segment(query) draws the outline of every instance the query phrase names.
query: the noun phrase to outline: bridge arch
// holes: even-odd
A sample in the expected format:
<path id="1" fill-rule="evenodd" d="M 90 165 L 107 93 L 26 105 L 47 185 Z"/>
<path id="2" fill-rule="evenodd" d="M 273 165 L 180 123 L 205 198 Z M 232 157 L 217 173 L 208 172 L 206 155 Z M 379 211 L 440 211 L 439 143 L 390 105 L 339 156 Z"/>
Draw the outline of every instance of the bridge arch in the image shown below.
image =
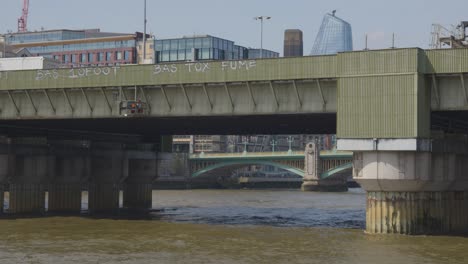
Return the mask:
<path id="1" fill-rule="evenodd" d="M 264 165 L 276 167 L 288 171 L 297 175 L 301 177 L 304 177 L 304 171 L 294 167 L 287 165 L 275 162 L 262 160 L 239 160 L 237 161 L 226 161 L 214 164 L 206 167 L 193 173 L 192 173 L 191 177 L 194 178 L 198 177 L 204 174 L 217 169 L 230 166 L 238 166 L 259 165 Z"/>

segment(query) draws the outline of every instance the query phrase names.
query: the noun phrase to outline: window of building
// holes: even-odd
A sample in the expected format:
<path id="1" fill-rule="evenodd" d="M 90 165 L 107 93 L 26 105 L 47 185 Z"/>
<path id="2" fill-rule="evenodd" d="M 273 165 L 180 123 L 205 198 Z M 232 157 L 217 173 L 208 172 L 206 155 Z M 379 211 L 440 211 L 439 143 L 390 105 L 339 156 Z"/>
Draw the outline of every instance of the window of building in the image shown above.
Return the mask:
<path id="1" fill-rule="evenodd" d="M 211 44 L 211 38 L 203 38 L 202 41 L 202 48 L 211 48 L 212 44 L 211 46 L 212 42 Z"/>
<path id="2" fill-rule="evenodd" d="M 69 62 L 68 57 L 68 55 L 62 55 L 62 62 L 67 63 Z"/>
<path id="3" fill-rule="evenodd" d="M 177 50 L 178 48 L 178 40 L 170 40 L 170 50 Z"/>
<path id="4" fill-rule="evenodd" d="M 163 46 L 162 50 L 170 50 L 171 46 L 170 48 L 170 40 L 164 40 L 163 42 Z"/>
<path id="5" fill-rule="evenodd" d="M 194 41 L 194 47 L 197 48 L 202 48 L 202 39 L 200 38 L 196 38 Z"/>
<path id="6" fill-rule="evenodd" d="M 187 60 L 186 59 L 185 50 L 179 50 L 178 53 L 178 60 L 183 61 Z"/>
<path id="7" fill-rule="evenodd" d="M 77 61 L 76 60 L 76 56 L 77 58 L 76 54 L 72 54 L 71 57 L 71 61 L 72 63 L 76 63 Z"/>
<path id="8" fill-rule="evenodd" d="M 170 61 L 169 52 L 170 51 L 162 51 L 161 56 L 161 61 L 164 62 Z"/>
<path id="9" fill-rule="evenodd" d="M 194 48 L 194 39 L 192 38 L 188 39 L 186 39 L 186 49 L 190 49 Z"/>
<path id="10" fill-rule="evenodd" d="M 98 55 L 97 60 L 99 62 L 103 61 L 104 59 L 104 53 L 102 52 L 100 52 L 96 55 Z"/>
<path id="11" fill-rule="evenodd" d="M 126 61 L 130 60 L 130 52 L 128 51 L 124 51 L 124 60 L 128 60 Z"/>
<path id="12" fill-rule="evenodd" d="M 177 50 L 170 50 L 170 61 L 177 61 L 177 52 L 178 54 Z"/>
<path id="13" fill-rule="evenodd" d="M 111 61 L 112 59 L 112 52 L 106 52 L 106 61 Z"/>
<path id="14" fill-rule="evenodd" d="M 118 60 L 122 60 L 122 52 L 121 51 L 117 51 L 115 54 L 115 59 Z"/>
<path id="15" fill-rule="evenodd" d="M 82 54 L 81 54 L 80 58 L 80 62 L 85 62 L 86 60 L 86 54 L 84 53 Z"/>
<path id="16" fill-rule="evenodd" d="M 92 53 L 88 53 L 88 60 L 86 61 L 91 62 L 95 61 L 93 59 L 93 54 Z"/>
<path id="17" fill-rule="evenodd" d="M 180 39 L 178 45 L 179 43 L 178 48 L 179 50 L 183 50 L 186 49 L 186 39 Z"/>

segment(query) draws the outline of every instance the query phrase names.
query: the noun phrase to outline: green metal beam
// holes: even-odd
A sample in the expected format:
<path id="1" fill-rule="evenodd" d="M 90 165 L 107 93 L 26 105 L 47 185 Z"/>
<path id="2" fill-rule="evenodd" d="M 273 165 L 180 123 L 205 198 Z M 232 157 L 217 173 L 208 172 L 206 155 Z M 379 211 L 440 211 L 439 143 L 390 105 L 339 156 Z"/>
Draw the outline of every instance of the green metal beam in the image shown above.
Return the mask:
<path id="1" fill-rule="evenodd" d="M 261 160 L 240 160 L 238 161 L 230 161 L 222 162 L 209 166 L 198 171 L 193 173 L 191 177 L 193 178 L 198 177 L 210 171 L 220 168 L 228 166 L 243 165 L 265 165 L 277 167 L 288 171 L 298 175 L 302 177 L 304 177 L 304 171 L 293 167 L 278 163 Z"/>

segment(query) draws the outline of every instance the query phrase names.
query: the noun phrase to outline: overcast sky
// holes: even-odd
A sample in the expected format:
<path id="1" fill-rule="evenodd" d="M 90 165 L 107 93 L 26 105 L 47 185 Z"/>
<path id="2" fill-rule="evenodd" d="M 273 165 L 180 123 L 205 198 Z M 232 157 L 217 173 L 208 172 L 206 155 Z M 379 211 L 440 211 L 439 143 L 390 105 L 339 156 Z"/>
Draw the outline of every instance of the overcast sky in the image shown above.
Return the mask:
<path id="1" fill-rule="evenodd" d="M 148 0 L 148 31 L 158 38 L 167 38 L 198 34 L 208 34 L 232 40 L 241 46 L 260 47 L 260 23 L 252 18 L 263 15 L 272 16 L 272 20 L 266 21 L 264 29 L 264 48 L 282 52 L 284 29 L 297 28 L 304 32 L 304 53 L 309 54 L 324 14 L 337 8 L 337 15 L 351 23 L 353 29 L 354 49 L 364 49 L 364 41 L 366 32 L 369 36 L 369 49 L 386 48 L 391 46 L 392 32 L 396 33 L 396 47 L 418 47 L 427 48 L 431 40 L 431 24 L 438 23 L 448 26 L 457 24 L 462 20 L 468 20 L 468 1 L 463 0 L 320 0 L 200 0 Z M 68 29 L 99 28 L 103 31 L 118 32 L 128 32 L 143 31 L 143 0 L 30 0 L 29 30 L 52 29 L 64 28 Z M 18 18 L 21 14 L 22 0 L 0 0 L 0 32 L 4 33 L 9 30 L 16 31 Z"/>

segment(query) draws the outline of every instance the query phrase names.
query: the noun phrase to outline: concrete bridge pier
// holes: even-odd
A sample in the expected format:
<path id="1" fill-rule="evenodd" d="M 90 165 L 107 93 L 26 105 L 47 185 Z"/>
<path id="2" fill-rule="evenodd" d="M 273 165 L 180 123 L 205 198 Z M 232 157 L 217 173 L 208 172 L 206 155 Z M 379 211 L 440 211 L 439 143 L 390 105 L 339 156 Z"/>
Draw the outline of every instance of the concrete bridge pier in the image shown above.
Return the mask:
<path id="1" fill-rule="evenodd" d="M 10 151 L 8 159 L 9 183 L 9 213 L 15 214 L 45 213 L 45 199 L 46 181 L 52 167 L 51 161 L 51 157 L 48 153 L 48 146 L 40 139 L 29 139 L 31 144 L 13 144 L 9 146 Z"/>
<path id="2" fill-rule="evenodd" d="M 305 152 L 304 172 L 304 176 L 303 183 L 301 187 L 302 191 L 329 192 L 344 192 L 348 191 L 347 183 L 345 178 L 335 177 L 328 179 L 321 179 L 322 168 L 321 163 L 320 157 L 320 153 L 317 142 L 312 142 L 307 144 Z"/>
<path id="3" fill-rule="evenodd" d="M 86 180 L 89 175 L 89 166 L 87 157 L 89 150 L 89 142 L 85 141 L 60 141 L 58 142 L 51 142 L 51 151 L 54 156 L 54 167 L 55 169 L 50 177 L 50 182 L 48 190 L 48 211 L 54 213 L 81 213 L 82 182 Z"/>
<path id="4" fill-rule="evenodd" d="M 154 151 L 134 150 L 127 150 L 126 154 L 126 158 L 124 162 L 124 171 L 128 174 L 124 180 L 123 191 L 123 206 L 131 210 L 144 210 L 152 208 L 152 184 L 156 177 L 157 173 L 157 155 Z"/>
<path id="5" fill-rule="evenodd" d="M 124 173 L 124 153 L 122 144 L 100 143 L 98 144 L 93 144 L 91 148 L 91 154 L 88 158 L 91 170 L 91 177 L 89 185 L 89 193 L 88 204 L 90 214 L 103 213 L 116 213 L 119 209 L 120 179 Z"/>
<path id="6" fill-rule="evenodd" d="M 413 235 L 426 234 L 468 234 L 468 177 L 466 173 L 468 169 L 468 146 L 467 137 L 450 137 L 436 138 L 431 142 L 419 142 L 419 151 L 402 151 L 386 150 L 385 142 L 375 142 L 375 150 L 355 152 L 353 177 L 367 192 L 366 231 L 372 234 L 409 234 Z"/>

